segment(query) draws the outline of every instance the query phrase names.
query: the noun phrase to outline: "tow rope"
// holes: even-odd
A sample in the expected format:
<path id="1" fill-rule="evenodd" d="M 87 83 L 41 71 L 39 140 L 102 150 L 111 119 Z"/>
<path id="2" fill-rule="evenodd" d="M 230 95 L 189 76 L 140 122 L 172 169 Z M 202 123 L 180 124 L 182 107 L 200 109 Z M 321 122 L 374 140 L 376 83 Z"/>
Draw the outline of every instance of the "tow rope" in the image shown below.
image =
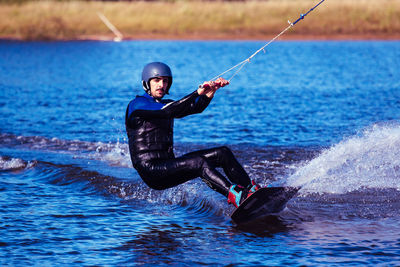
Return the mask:
<path id="1" fill-rule="evenodd" d="M 267 43 L 251 55 L 251 56 L 237 64 L 225 71 L 213 78 L 212 80 L 214 80 L 229 72 L 234 69 L 238 68 L 235 72 L 228 80 L 230 82 L 242 69 L 247 63 L 250 63 L 250 60 L 258 54 L 259 52 L 264 51 L 265 54 L 265 48 L 278 38 L 295 25 L 301 20 L 303 19 L 311 12 L 326 0 L 321 0 L 320 2 L 303 14 L 300 14 L 299 18 L 295 21 L 293 23 L 288 20 L 289 26 L 287 27 Z"/>

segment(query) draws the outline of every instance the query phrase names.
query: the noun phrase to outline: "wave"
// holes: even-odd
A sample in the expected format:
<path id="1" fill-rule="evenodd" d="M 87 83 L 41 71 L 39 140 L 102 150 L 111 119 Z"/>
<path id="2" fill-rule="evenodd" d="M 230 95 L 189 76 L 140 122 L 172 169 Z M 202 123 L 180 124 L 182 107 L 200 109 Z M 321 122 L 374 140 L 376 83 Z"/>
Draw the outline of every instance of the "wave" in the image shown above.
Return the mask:
<path id="1" fill-rule="evenodd" d="M 20 158 L 5 156 L 0 156 L 0 172 L 16 171 L 25 177 L 31 177 L 53 185 L 64 186 L 71 186 L 75 188 L 74 190 L 83 191 L 89 194 L 96 194 L 105 195 L 109 197 L 115 197 L 126 203 L 133 202 L 136 207 L 138 202 L 155 204 L 172 205 L 189 210 L 199 216 L 206 218 L 213 214 L 221 216 L 229 215 L 230 211 L 225 202 L 215 196 L 213 191 L 208 189 L 204 184 L 198 181 L 192 181 L 176 187 L 161 191 L 150 189 L 139 177 L 135 177 L 136 179 L 123 180 L 117 177 L 111 175 L 107 175 L 73 164 L 57 164 L 40 160 L 26 161 Z M 25 174 L 24 171 L 31 171 Z"/>
<path id="2" fill-rule="evenodd" d="M 15 158 L 6 156 L 0 156 L 0 171 L 15 171 L 22 170 L 24 169 L 33 167 L 36 163 L 34 162 L 27 162 L 19 158 Z"/>
<path id="3" fill-rule="evenodd" d="M 302 186 L 301 193 L 335 193 L 341 194 L 367 188 L 376 188 L 380 189 L 393 188 L 400 190 L 400 124 L 382 125 L 376 124 L 364 130 L 357 135 L 347 138 L 339 143 L 321 151 L 309 150 L 302 148 L 268 148 L 264 149 L 258 148 L 255 151 L 246 147 L 235 146 L 234 150 L 252 177 L 262 184 L 279 183 L 284 179 L 289 186 Z M 0 146 L 55 152 L 69 155 L 75 159 L 84 161 L 83 166 L 88 165 L 87 160 L 101 161 L 108 166 L 116 167 L 110 173 L 126 167 L 131 173 L 135 173 L 131 165 L 128 144 L 119 142 L 113 143 L 93 142 L 74 140 L 63 140 L 56 138 L 49 138 L 37 136 L 17 136 L 12 134 L 2 133 L 0 137 Z M 0 170 L 24 168 L 28 164 L 20 159 L 12 159 L 2 157 L 0 161 Z M 195 146 L 182 146 L 182 151 L 202 148 Z"/>
<path id="4" fill-rule="evenodd" d="M 395 202 L 385 206 L 387 215 L 394 214 L 399 204 L 394 200 L 399 199 L 400 181 L 400 125 L 391 125 L 374 125 L 355 136 L 350 137 L 337 144 L 318 152 L 301 148 L 279 148 L 257 149 L 257 155 L 247 147 L 236 146 L 235 149 L 241 160 L 247 162 L 246 168 L 251 173 L 259 174 L 274 172 L 284 177 L 288 186 L 302 186 L 299 197 L 289 203 L 289 207 L 304 214 L 304 210 L 315 209 L 320 203 L 339 205 L 346 203 L 360 204 L 369 203 L 376 203 L 377 208 L 372 210 L 378 215 L 382 205 L 391 199 Z M 122 201 L 167 204 L 190 210 L 198 216 L 207 218 L 211 215 L 229 216 L 232 210 L 223 197 L 211 190 L 198 179 L 164 191 L 158 191 L 148 188 L 131 167 L 127 144 L 115 143 L 90 142 L 74 140 L 62 140 L 55 138 L 17 136 L 10 134 L 0 134 L 0 146 L 32 150 L 49 151 L 54 154 L 67 154 L 78 162 L 69 164 L 66 160 L 56 165 L 50 156 L 45 160 L 26 161 L 16 156 L 0 156 L 0 170 L 21 170 L 29 168 L 42 168 L 47 174 L 48 183 L 61 185 L 69 184 L 78 185 L 78 189 L 118 198 Z M 107 165 L 105 173 L 94 164 L 91 161 L 101 161 Z M 118 176 L 118 172 L 123 168 L 133 175 L 127 179 L 121 179 L 125 174 Z M 371 205 L 362 210 L 358 205 L 359 214 L 363 216 L 371 212 Z M 273 180 L 268 174 L 258 180 L 263 184 Z M 181 148 L 182 151 L 200 148 L 196 146 Z M 355 213 L 354 209 L 350 209 L 349 214 Z M 333 211 L 328 209 L 328 214 Z"/>
<path id="5" fill-rule="evenodd" d="M 388 125 L 380 125 L 376 124 L 364 130 L 356 136 L 350 137 L 335 145 L 322 151 L 319 156 L 305 163 L 300 167 L 287 179 L 287 183 L 292 186 L 302 186 L 302 193 L 330 193 L 341 194 L 366 188 L 385 189 L 392 188 L 400 190 L 400 125 L 396 124 Z"/>
<path id="6" fill-rule="evenodd" d="M 62 183 L 72 183 L 78 180 L 84 179 L 89 182 L 93 187 L 125 200 L 145 200 L 148 202 L 156 202 L 172 204 L 176 204 L 200 211 L 210 211 L 217 214 L 222 214 L 221 206 L 209 195 L 215 193 L 210 190 L 201 182 L 193 181 L 177 187 L 162 191 L 152 190 L 143 182 L 131 167 L 128 145 L 119 142 L 115 143 L 92 142 L 75 140 L 63 140 L 56 138 L 48 138 L 40 136 L 18 136 L 13 134 L 3 133 L 0 136 L 0 145 L 4 147 L 8 147 L 24 149 L 31 151 L 45 151 L 56 152 L 56 154 L 67 154 L 76 160 L 70 164 L 65 164 L 66 160 L 60 164 L 55 164 L 52 162 L 53 157 L 49 156 L 45 157 L 46 161 L 40 160 L 35 161 L 42 166 L 52 169 L 56 168 L 58 172 L 63 172 L 61 176 L 57 174 L 57 182 L 60 178 Z M 2 157 L 4 162 L 0 161 L 0 170 L 8 169 L 9 164 L 14 169 L 27 167 L 28 163 L 20 158 Z M 117 177 L 121 168 L 129 168 L 128 171 L 134 175 L 128 178 L 122 177 Z M 86 160 L 105 162 L 107 166 L 115 167 L 106 169 Z M 119 176 L 124 176 L 127 172 L 123 172 Z"/>
<path id="7" fill-rule="evenodd" d="M 60 153 L 68 154 L 72 155 L 76 158 L 83 158 L 103 161 L 112 166 L 128 167 L 132 166 L 130 161 L 128 145 L 119 142 L 115 143 L 92 142 L 76 140 L 64 140 L 53 137 L 54 138 L 50 138 L 39 136 L 18 136 L 13 134 L 1 133 L 0 136 L 0 145 L 7 147 L 30 149 L 30 150 L 53 151 Z"/>

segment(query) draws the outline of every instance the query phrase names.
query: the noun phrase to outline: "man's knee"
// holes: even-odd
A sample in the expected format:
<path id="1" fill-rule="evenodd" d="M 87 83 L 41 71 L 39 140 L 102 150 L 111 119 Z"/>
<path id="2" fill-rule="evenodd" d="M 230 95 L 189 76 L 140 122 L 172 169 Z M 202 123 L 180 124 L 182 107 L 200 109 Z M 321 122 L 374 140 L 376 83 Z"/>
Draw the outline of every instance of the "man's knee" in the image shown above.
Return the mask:
<path id="1" fill-rule="evenodd" d="M 220 159 L 225 159 L 234 157 L 233 156 L 233 154 L 230 148 L 226 146 L 222 146 L 217 148 L 217 152 Z"/>
<path id="2" fill-rule="evenodd" d="M 223 153 L 228 153 L 232 154 L 232 152 L 230 148 L 226 146 L 221 146 L 220 148 Z"/>

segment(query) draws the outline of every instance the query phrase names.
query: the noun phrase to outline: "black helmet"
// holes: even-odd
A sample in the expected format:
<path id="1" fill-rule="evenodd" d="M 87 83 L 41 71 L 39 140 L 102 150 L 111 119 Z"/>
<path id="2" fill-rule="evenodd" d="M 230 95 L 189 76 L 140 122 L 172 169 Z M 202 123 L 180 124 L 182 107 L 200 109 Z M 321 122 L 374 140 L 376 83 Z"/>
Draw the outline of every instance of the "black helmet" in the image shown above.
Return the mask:
<path id="1" fill-rule="evenodd" d="M 165 64 L 161 62 L 153 62 L 148 64 L 143 68 L 142 75 L 142 83 L 144 90 L 148 93 L 150 93 L 150 86 L 149 81 L 153 78 L 159 77 L 161 76 L 168 77 L 169 79 L 169 83 L 166 89 L 166 91 L 167 95 L 172 84 L 172 74 L 171 70 L 168 65 Z"/>

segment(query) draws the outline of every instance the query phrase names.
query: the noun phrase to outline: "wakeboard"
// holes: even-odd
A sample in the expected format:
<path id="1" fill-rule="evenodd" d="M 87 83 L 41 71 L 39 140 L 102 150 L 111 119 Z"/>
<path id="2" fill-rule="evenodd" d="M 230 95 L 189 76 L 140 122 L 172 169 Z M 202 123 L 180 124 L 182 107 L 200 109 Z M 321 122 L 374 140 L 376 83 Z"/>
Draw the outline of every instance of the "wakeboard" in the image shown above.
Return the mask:
<path id="1" fill-rule="evenodd" d="M 275 214 L 281 212 L 285 208 L 288 201 L 297 193 L 300 188 L 288 187 L 265 187 L 259 189 L 249 197 L 232 213 L 231 218 L 236 224 L 238 224 L 251 221 L 271 214 Z"/>

